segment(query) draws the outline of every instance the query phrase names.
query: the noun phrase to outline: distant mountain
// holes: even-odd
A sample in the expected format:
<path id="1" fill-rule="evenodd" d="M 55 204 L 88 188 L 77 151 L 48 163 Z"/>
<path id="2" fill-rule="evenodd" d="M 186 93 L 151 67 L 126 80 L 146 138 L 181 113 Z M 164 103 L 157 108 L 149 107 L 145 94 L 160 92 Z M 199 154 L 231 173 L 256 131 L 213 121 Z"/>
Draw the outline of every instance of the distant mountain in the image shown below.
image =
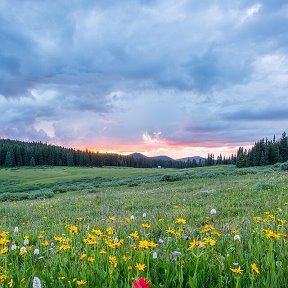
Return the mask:
<path id="1" fill-rule="evenodd" d="M 158 156 L 148 157 L 150 158 L 158 160 L 171 161 L 175 161 L 175 160 L 168 156 L 162 155 L 164 156 Z"/>
<path id="2" fill-rule="evenodd" d="M 188 157 L 177 159 L 177 161 L 186 162 L 196 160 L 197 163 L 202 162 L 203 162 L 207 159 L 199 156 L 194 156 L 192 157 Z"/>
<path id="3" fill-rule="evenodd" d="M 136 159 L 143 158 L 148 158 L 148 157 L 140 153 L 134 153 L 127 155 L 129 156 Z"/>
<path id="4" fill-rule="evenodd" d="M 157 156 L 148 157 L 140 153 L 133 153 L 131 154 L 127 156 L 129 156 L 136 159 L 142 158 L 146 158 L 158 160 L 171 161 L 176 161 L 170 157 L 165 155 Z"/>

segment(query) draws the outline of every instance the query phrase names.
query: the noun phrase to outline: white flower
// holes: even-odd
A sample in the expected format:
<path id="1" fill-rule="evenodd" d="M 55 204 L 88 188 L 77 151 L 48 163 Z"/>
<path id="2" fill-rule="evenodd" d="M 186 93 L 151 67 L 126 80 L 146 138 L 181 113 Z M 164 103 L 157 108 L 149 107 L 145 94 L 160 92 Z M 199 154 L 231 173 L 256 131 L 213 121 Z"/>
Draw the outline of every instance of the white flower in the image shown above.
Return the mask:
<path id="1" fill-rule="evenodd" d="M 215 209 L 211 209 L 210 214 L 213 215 L 217 214 L 217 210 Z"/>
<path id="2" fill-rule="evenodd" d="M 236 241 L 240 241 L 241 238 L 240 237 L 237 233 L 234 237 L 235 242 Z"/>
<path id="3" fill-rule="evenodd" d="M 38 248 L 35 248 L 34 253 L 34 255 L 38 255 L 40 252 Z"/>
<path id="4" fill-rule="evenodd" d="M 143 216 L 144 219 L 146 217 L 146 213 L 144 212 L 142 216 Z"/>
<path id="5" fill-rule="evenodd" d="M 157 259 L 158 255 L 157 257 L 157 252 L 153 252 L 152 257 L 153 259 Z"/>
<path id="6" fill-rule="evenodd" d="M 116 237 L 115 236 L 114 242 L 119 242 L 119 239 Z"/>
<path id="7" fill-rule="evenodd" d="M 11 250 L 16 250 L 17 248 L 16 244 L 12 244 L 11 246 Z"/>
<path id="8" fill-rule="evenodd" d="M 16 226 L 14 229 L 14 233 L 18 233 L 19 232 L 19 228 Z"/>
<path id="9" fill-rule="evenodd" d="M 26 238 L 24 240 L 24 245 L 29 245 L 29 240 L 30 239 Z"/>
<path id="10" fill-rule="evenodd" d="M 21 253 L 26 253 L 27 252 L 26 247 L 21 247 L 20 250 Z"/>
<path id="11" fill-rule="evenodd" d="M 131 215 L 130 218 L 132 220 L 136 219 L 135 218 L 134 215 Z"/>
<path id="12" fill-rule="evenodd" d="M 38 277 L 34 277 L 33 280 L 33 288 L 41 288 L 41 282 L 39 278 Z"/>

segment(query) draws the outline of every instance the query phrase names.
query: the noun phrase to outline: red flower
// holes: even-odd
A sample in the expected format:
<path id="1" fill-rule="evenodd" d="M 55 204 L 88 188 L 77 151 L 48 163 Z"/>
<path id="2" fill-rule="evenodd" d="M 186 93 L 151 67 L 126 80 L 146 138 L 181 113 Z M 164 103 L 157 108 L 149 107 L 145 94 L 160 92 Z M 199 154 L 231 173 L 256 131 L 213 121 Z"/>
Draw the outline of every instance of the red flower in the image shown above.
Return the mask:
<path id="1" fill-rule="evenodd" d="M 133 282 L 134 288 L 148 288 L 152 285 L 149 283 L 145 281 L 147 280 L 143 277 L 142 277 L 137 281 L 135 281 Z"/>

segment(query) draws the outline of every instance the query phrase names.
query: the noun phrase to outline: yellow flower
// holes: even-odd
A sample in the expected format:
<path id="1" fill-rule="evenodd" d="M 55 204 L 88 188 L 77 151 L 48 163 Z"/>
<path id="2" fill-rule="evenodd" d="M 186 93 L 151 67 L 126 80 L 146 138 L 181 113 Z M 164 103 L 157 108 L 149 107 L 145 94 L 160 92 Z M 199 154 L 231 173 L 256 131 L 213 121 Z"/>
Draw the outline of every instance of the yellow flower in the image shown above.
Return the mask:
<path id="1" fill-rule="evenodd" d="M 112 235 L 114 232 L 114 231 L 113 227 L 109 227 L 105 230 L 107 231 L 108 235 Z"/>
<path id="2" fill-rule="evenodd" d="M 258 274 L 260 274 L 259 270 L 256 264 L 257 263 L 252 263 L 251 266 L 252 271 Z"/>
<path id="3" fill-rule="evenodd" d="M 89 257 L 88 260 L 91 264 L 92 263 L 95 261 L 95 258 L 91 257 Z"/>
<path id="4" fill-rule="evenodd" d="M 237 229 L 232 229 L 231 232 L 234 236 L 235 235 L 239 233 L 239 230 Z"/>
<path id="5" fill-rule="evenodd" d="M 14 280 L 12 279 L 8 282 L 8 286 L 11 287 L 13 286 L 14 282 Z"/>
<path id="6" fill-rule="evenodd" d="M 0 254 L 6 254 L 8 251 L 8 247 L 4 247 L 3 249 L 0 249 Z"/>
<path id="7" fill-rule="evenodd" d="M 243 273 L 243 269 L 242 271 L 240 266 L 237 268 L 230 268 L 230 270 L 236 274 L 242 275 Z"/>
<path id="8" fill-rule="evenodd" d="M 127 267 L 128 271 L 132 270 L 132 266 L 128 265 L 130 266 Z"/>
<path id="9" fill-rule="evenodd" d="M 138 232 L 136 231 L 134 232 L 129 234 L 134 240 L 138 240 L 139 238 Z"/>
<path id="10" fill-rule="evenodd" d="M 204 238 L 204 243 L 207 244 L 209 244 L 211 246 L 215 246 L 216 242 L 216 241 L 210 238 L 206 238 L 205 240 Z"/>
<path id="11" fill-rule="evenodd" d="M 207 225 L 209 224 L 205 225 L 204 228 L 199 232 L 202 233 L 206 233 L 211 231 L 215 229 L 212 225 Z"/>
<path id="12" fill-rule="evenodd" d="M 113 266 L 115 269 L 117 266 L 117 260 L 115 256 L 110 255 L 109 257 L 109 261 Z"/>
<path id="13" fill-rule="evenodd" d="M 11 241 L 5 238 L 0 238 L 0 245 L 4 245 L 10 242 Z"/>
<path id="14" fill-rule="evenodd" d="M 90 231 L 93 233 L 97 235 L 98 236 L 104 235 L 102 234 L 104 233 L 100 230 L 98 229 L 94 229 L 94 228 Z"/>
<path id="15" fill-rule="evenodd" d="M 85 253 L 81 255 L 80 258 L 81 261 L 85 259 L 87 257 L 87 253 L 86 255 Z"/>
<path id="16" fill-rule="evenodd" d="M 2 284 L 7 278 L 8 277 L 4 274 L 0 274 L 0 284 Z"/>
<path id="17" fill-rule="evenodd" d="M 273 232 L 272 230 L 268 230 L 266 233 L 266 238 L 269 239 L 273 238 L 278 239 L 280 239 L 281 234 Z"/>
<path id="18" fill-rule="evenodd" d="M 168 228 L 167 230 L 166 228 L 166 233 L 169 234 L 176 234 L 176 231 L 174 229 Z"/>
<path id="19" fill-rule="evenodd" d="M 115 221 L 115 217 L 114 216 L 110 216 L 107 218 L 111 221 Z"/>
<path id="20" fill-rule="evenodd" d="M 58 278 L 59 280 L 63 280 L 67 277 L 63 276 L 59 276 Z"/>
<path id="21" fill-rule="evenodd" d="M 150 228 L 150 224 L 146 223 L 144 223 L 143 222 L 142 227 L 146 229 L 149 228 Z"/>
<path id="22" fill-rule="evenodd" d="M 101 249 L 99 253 L 102 254 L 106 254 L 108 252 L 104 249 Z"/>
<path id="23" fill-rule="evenodd" d="M 139 248 L 143 248 L 146 249 L 150 248 L 154 248 L 158 245 L 156 243 L 145 240 L 141 240 L 140 242 L 139 240 Z"/>
<path id="24" fill-rule="evenodd" d="M 72 225 L 68 227 L 71 234 L 77 234 L 78 232 L 78 228 L 75 226 Z"/>
<path id="25" fill-rule="evenodd" d="M 176 221 L 177 224 L 186 224 L 186 220 L 183 218 L 178 218 Z"/>
<path id="26" fill-rule="evenodd" d="M 195 240 L 189 243 L 189 249 L 192 250 L 195 246 L 204 245 L 207 243 L 201 241 Z"/>
<path id="27" fill-rule="evenodd" d="M 82 280 L 77 280 L 76 282 L 77 286 L 82 286 L 86 285 L 86 281 Z"/>
<path id="28" fill-rule="evenodd" d="M 49 246 L 49 242 L 47 241 L 43 242 L 42 241 L 41 245 L 47 247 Z"/>
<path id="29" fill-rule="evenodd" d="M 140 271 L 145 271 L 143 270 L 147 267 L 146 266 L 145 264 L 136 263 L 135 267 Z"/>

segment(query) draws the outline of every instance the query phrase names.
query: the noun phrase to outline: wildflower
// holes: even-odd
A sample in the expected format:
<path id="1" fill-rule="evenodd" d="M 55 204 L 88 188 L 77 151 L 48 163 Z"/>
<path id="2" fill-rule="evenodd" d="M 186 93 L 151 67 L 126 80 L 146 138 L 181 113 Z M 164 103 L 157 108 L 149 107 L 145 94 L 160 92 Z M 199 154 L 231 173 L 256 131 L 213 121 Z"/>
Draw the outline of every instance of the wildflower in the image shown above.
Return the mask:
<path id="1" fill-rule="evenodd" d="M 251 266 L 252 271 L 258 274 L 260 274 L 259 270 L 256 264 L 257 263 L 252 263 Z"/>
<path id="2" fill-rule="evenodd" d="M 239 235 L 237 233 L 234 237 L 235 242 L 236 241 L 240 241 L 241 239 Z"/>
<path id="3" fill-rule="evenodd" d="M 91 257 L 89 257 L 88 260 L 88 262 L 93 263 L 95 260 L 95 258 Z"/>
<path id="4" fill-rule="evenodd" d="M 21 247 L 20 250 L 20 255 L 24 255 L 23 254 L 27 253 L 27 251 L 26 247 Z"/>
<path id="5" fill-rule="evenodd" d="M 115 221 L 115 217 L 114 216 L 110 216 L 107 218 L 111 221 Z"/>
<path id="6" fill-rule="evenodd" d="M 107 253 L 105 249 L 101 249 L 99 253 L 102 254 L 106 254 Z"/>
<path id="7" fill-rule="evenodd" d="M 185 234 L 184 236 L 184 240 L 191 240 L 191 238 L 189 234 Z"/>
<path id="8" fill-rule="evenodd" d="M 106 230 L 108 234 L 109 235 L 115 234 L 114 233 L 114 228 L 112 227 L 108 227 Z"/>
<path id="9" fill-rule="evenodd" d="M 157 257 L 157 252 L 154 251 L 152 255 L 153 260 L 154 259 L 157 259 L 158 255 Z"/>
<path id="10" fill-rule="evenodd" d="M 7 276 L 4 274 L 0 274 L 0 284 L 2 287 L 2 283 L 7 279 Z"/>
<path id="11" fill-rule="evenodd" d="M 136 231 L 134 232 L 129 234 L 129 236 L 131 236 L 134 240 L 138 240 L 139 238 L 138 232 Z"/>
<path id="12" fill-rule="evenodd" d="M 145 218 L 147 216 L 146 213 L 143 213 L 142 217 Z"/>
<path id="13" fill-rule="evenodd" d="M 12 279 L 8 282 L 8 286 L 11 287 L 13 286 L 14 282 L 14 280 Z"/>
<path id="14" fill-rule="evenodd" d="M 140 240 L 142 241 L 139 241 L 139 248 L 145 248 L 143 249 L 153 248 L 157 246 L 157 244 L 151 241 L 144 240 Z"/>
<path id="15" fill-rule="evenodd" d="M 150 228 L 150 224 L 146 223 L 144 223 L 143 222 L 142 227 L 146 229 L 149 228 Z"/>
<path id="16" fill-rule="evenodd" d="M 158 238 L 158 244 L 163 244 L 164 242 L 164 240 L 160 238 L 159 240 Z"/>
<path id="17" fill-rule="evenodd" d="M 144 264 L 136 263 L 135 268 L 136 268 L 140 271 L 144 271 L 144 270 L 146 267 L 146 265 Z"/>
<path id="18" fill-rule="evenodd" d="M 33 288 L 41 288 L 41 282 L 39 278 L 38 277 L 34 277 L 33 280 Z"/>
<path id="19" fill-rule="evenodd" d="M 206 224 L 202 230 L 201 229 L 200 233 L 206 233 L 211 231 L 215 229 L 212 225 L 210 225 Z"/>
<path id="20" fill-rule="evenodd" d="M 135 219 L 134 215 L 131 215 L 130 218 L 132 221 Z"/>
<path id="21" fill-rule="evenodd" d="M 143 277 L 142 277 L 137 280 L 139 281 L 134 281 L 133 284 L 134 288 L 150 288 L 151 284 L 146 281 L 148 280 Z"/>
<path id="22" fill-rule="evenodd" d="M 216 241 L 210 238 L 206 238 L 205 240 L 204 238 L 204 243 L 210 245 L 211 246 L 215 246 Z"/>
<path id="23" fill-rule="evenodd" d="M 63 276 L 59 276 L 58 278 L 59 280 L 63 280 L 67 277 Z"/>
<path id="24" fill-rule="evenodd" d="M 87 254 L 85 254 L 85 253 L 81 255 L 79 259 L 81 260 L 79 261 L 82 261 L 86 258 Z"/>
<path id="25" fill-rule="evenodd" d="M 12 244 L 11 247 L 11 249 L 12 251 L 17 249 L 17 248 L 16 244 Z"/>
<path id="26" fill-rule="evenodd" d="M 166 233 L 169 234 L 176 234 L 176 231 L 174 229 L 168 228 L 167 230 L 166 228 Z"/>
<path id="27" fill-rule="evenodd" d="M 183 218 L 178 218 L 176 221 L 177 224 L 186 224 L 186 220 Z"/>
<path id="28" fill-rule="evenodd" d="M 237 275 L 239 274 L 239 275 L 243 274 L 243 269 L 242 271 L 240 266 L 237 268 L 231 268 L 229 269 Z"/>
<path id="29" fill-rule="evenodd" d="M 211 209 L 210 214 L 212 215 L 216 215 L 217 214 L 217 210 L 215 209 Z"/>
<path id="30" fill-rule="evenodd" d="M 72 225 L 67 228 L 69 228 L 69 232 L 72 234 L 77 234 L 78 232 L 78 228 L 75 226 Z"/>
<path id="31" fill-rule="evenodd" d="M 182 255 L 181 254 L 181 252 L 177 251 L 173 251 L 172 254 L 174 257 Z"/>
<path id="32" fill-rule="evenodd" d="M 27 238 L 24 239 L 24 244 L 25 246 L 29 245 L 29 239 Z"/>
<path id="33" fill-rule="evenodd" d="M 84 286 L 86 283 L 86 281 L 82 280 L 77 280 L 76 282 L 77 286 Z"/>
<path id="34" fill-rule="evenodd" d="M 39 255 L 40 252 L 38 248 L 35 248 L 33 253 L 35 254 L 33 255 Z"/>
<path id="35" fill-rule="evenodd" d="M 3 249 L 0 249 L 0 256 L 2 254 L 6 254 L 8 251 L 8 247 L 4 247 Z"/>
<path id="36" fill-rule="evenodd" d="M 204 247 L 206 243 L 198 240 L 195 240 L 189 243 L 189 249 L 191 250 L 196 246 L 200 247 L 198 246 L 202 245 L 204 245 L 199 248 L 203 248 Z"/>
<path id="37" fill-rule="evenodd" d="M 110 255 L 109 257 L 109 261 L 113 266 L 115 269 L 117 266 L 117 258 L 114 256 Z"/>
<path id="38" fill-rule="evenodd" d="M 19 228 L 16 226 L 14 229 L 14 233 L 19 233 Z"/>
<path id="39" fill-rule="evenodd" d="M 272 230 L 268 230 L 266 233 L 266 238 L 269 239 L 273 238 L 278 239 L 280 239 L 281 234 L 273 232 Z"/>
<path id="40" fill-rule="evenodd" d="M 90 231 L 93 233 L 97 235 L 98 236 L 102 236 L 103 234 L 104 233 L 100 230 L 98 229 L 94 229 L 94 228 Z"/>

